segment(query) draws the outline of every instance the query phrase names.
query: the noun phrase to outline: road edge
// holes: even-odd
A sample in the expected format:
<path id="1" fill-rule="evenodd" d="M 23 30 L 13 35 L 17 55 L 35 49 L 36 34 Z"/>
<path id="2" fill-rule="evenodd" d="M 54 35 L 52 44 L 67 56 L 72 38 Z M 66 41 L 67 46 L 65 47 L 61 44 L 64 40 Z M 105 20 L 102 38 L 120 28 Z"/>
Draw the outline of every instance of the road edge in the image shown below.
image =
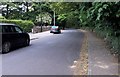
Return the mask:
<path id="1" fill-rule="evenodd" d="M 78 60 L 76 62 L 75 60 L 73 65 L 75 66 L 74 73 L 74 75 L 88 75 L 88 42 L 87 31 L 79 29 L 79 31 L 83 32 L 84 34 L 84 36 L 81 48 L 80 52 L 80 56 Z"/>

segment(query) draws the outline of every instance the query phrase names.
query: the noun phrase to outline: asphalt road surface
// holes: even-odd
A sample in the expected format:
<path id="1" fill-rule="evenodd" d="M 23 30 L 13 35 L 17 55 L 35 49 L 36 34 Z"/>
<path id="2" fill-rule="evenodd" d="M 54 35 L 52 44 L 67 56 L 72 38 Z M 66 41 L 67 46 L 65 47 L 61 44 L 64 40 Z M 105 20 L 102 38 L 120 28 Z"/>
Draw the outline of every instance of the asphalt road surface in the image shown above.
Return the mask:
<path id="1" fill-rule="evenodd" d="M 80 48 L 82 44 L 82 39 L 83 41 L 84 34 L 78 30 L 65 30 L 60 34 L 52 34 L 48 32 L 44 32 L 39 35 L 37 35 L 36 34 L 37 38 L 31 40 L 31 45 L 27 47 L 20 48 L 12 51 L 12 52 L 5 54 L 2 55 L 2 74 L 5 75 L 73 75 L 73 69 L 70 67 L 72 66 L 74 61 L 78 59 L 80 54 Z M 1 53 L 0 55 L 1 57 Z"/>

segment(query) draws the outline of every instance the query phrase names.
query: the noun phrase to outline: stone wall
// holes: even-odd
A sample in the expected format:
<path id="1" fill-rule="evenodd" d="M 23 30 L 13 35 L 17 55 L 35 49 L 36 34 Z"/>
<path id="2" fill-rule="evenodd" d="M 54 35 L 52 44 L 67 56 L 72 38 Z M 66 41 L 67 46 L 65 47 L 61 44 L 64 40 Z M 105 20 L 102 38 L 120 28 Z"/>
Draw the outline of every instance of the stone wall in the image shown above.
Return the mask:
<path id="1" fill-rule="evenodd" d="M 41 32 L 41 26 L 34 26 L 32 29 L 32 33 L 37 33 Z M 49 26 L 42 26 L 42 32 L 50 30 L 51 27 Z"/>

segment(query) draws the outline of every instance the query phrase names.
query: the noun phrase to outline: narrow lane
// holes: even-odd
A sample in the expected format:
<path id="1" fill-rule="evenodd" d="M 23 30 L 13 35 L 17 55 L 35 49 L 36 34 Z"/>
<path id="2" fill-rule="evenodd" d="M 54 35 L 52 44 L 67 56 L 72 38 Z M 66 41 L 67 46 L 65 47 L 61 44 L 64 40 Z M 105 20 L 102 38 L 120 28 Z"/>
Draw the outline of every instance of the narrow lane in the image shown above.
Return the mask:
<path id="1" fill-rule="evenodd" d="M 80 49 L 84 35 L 83 33 L 77 30 L 65 30 L 61 33 L 63 34 L 51 34 L 48 32 L 45 33 L 45 35 L 43 34 L 40 35 L 35 39 L 31 41 L 31 45 L 30 46 L 21 48 L 13 51 L 9 53 L 5 54 L 2 55 L 2 71 L 3 75 L 73 75 L 73 70 L 69 67 L 72 66 L 74 60 L 79 59 Z"/>

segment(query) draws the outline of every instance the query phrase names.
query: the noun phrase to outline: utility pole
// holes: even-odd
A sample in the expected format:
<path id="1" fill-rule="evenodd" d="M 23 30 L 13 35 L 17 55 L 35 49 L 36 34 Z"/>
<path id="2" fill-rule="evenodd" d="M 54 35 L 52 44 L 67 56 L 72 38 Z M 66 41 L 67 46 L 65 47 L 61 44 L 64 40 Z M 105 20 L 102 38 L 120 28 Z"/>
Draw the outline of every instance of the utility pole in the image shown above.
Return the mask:
<path id="1" fill-rule="evenodd" d="M 54 11 L 54 27 L 55 25 L 55 9 Z"/>

